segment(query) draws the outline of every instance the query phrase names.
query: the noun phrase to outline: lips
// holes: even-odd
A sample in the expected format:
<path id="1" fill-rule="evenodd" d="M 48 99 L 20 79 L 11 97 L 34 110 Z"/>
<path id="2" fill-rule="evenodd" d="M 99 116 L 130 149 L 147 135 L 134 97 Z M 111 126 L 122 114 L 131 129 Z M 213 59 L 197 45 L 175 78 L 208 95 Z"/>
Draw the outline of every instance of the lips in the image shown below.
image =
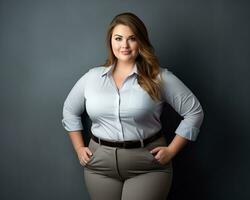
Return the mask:
<path id="1" fill-rule="evenodd" d="M 130 51 L 121 51 L 122 54 L 130 54 L 132 52 Z"/>

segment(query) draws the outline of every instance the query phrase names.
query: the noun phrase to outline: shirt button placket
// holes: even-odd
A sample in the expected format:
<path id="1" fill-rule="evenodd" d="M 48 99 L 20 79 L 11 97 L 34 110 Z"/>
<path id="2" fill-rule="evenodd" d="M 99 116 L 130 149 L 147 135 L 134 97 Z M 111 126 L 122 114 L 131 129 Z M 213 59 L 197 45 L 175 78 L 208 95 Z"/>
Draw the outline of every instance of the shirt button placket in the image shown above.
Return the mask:
<path id="1" fill-rule="evenodd" d="M 117 91 L 118 98 L 117 99 L 117 115 L 118 123 L 120 131 L 121 136 L 120 134 L 119 138 L 123 138 L 121 139 L 124 140 L 123 127 L 122 129 L 121 119 L 120 112 L 121 98 L 120 93 L 121 92 Z"/>
<path id="2" fill-rule="evenodd" d="M 116 109 L 117 107 L 116 113 L 117 119 L 117 123 L 119 127 L 116 128 L 119 128 L 120 132 L 117 134 L 119 134 L 118 137 L 119 139 L 124 140 L 124 137 L 123 130 L 121 122 L 120 109 L 120 100 L 121 102 L 120 92 L 116 85 L 114 80 L 112 76 L 110 76 L 110 79 L 111 83 L 113 86 L 116 92 L 117 96 L 116 104 L 117 102 Z M 120 89 L 121 91 L 121 88 Z"/>

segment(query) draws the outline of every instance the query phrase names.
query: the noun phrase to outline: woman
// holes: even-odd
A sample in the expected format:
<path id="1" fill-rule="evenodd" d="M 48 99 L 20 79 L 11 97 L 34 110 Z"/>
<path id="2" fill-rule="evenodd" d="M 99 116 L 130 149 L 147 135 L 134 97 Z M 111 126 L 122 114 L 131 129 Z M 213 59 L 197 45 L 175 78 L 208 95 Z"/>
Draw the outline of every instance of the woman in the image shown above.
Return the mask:
<path id="1" fill-rule="evenodd" d="M 91 200 L 165 200 L 171 186 L 173 173 L 172 164 L 173 157 L 185 146 L 187 142 L 196 140 L 203 118 L 203 110 L 198 100 L 190 90 L 171 72 L 165 68 L 161 68 L 150 43 L 145 25 L 134 13 L 122 13 L 114 17 L 108 29 L 107 36 L 107 44 L 109 52 L 109 57 L 104 65 L 92 68 L 80 78 L 71 90 L 64 103 L 62 124 L 68 132 L 80 162 L 84 167 L 84 178 Z M 160 117 L 164 102 L 169 103 L 183 118 L 176 130 L 176 135 L 168 146 L 161 128 Z M 91 138 L 87 147 L 82 136 L 81 115 L 85 108 L 92 122 L 91 131 Z"/>

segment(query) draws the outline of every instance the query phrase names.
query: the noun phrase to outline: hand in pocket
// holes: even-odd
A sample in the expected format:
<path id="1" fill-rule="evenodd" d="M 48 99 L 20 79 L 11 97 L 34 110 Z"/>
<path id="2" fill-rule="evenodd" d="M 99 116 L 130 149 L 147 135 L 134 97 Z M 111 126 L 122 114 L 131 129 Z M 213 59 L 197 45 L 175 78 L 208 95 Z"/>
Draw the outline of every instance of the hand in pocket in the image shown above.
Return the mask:
<path id="1" fill-rule="evenodd" d="M 163 164 L 163 165 L 168 163 L 175 155 L 174 152 L 170 151 L 170 149 L 168 147 L 164 146 L 158 146 L 160 147 L 156 147 L 150 151 L 155 158 L 159 163 Z"/>
<path id="2" fill-rule="evenodd" d="M 93 155 L 89 148 L 87 147 L 79 147 L 76 152 L 77 152 L 77 154 L 79 161 L 81 165 L 85 166 L 88 161 L 89 161 L 91 156 L 93 156 Z"/>

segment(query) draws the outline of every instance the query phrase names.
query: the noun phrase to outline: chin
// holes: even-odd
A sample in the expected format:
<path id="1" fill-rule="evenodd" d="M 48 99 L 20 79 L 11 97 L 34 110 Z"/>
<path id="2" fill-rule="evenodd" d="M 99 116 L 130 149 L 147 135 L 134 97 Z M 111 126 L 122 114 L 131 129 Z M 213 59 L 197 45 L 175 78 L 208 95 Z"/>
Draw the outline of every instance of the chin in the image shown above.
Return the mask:
<path id="1" fill-rule="evenodd" d="M 126 58 L 122 57 L 118 57 L 118 60 L 125 62 L 130 62 L 135 60 L 135 58 L 131 57 L 127 58 L 129 57 Z"/>
<path id="2" fill-rule="evenodd" d="M 133 59 L 120 59 L 118 58 L 119 61 L 126 62 L 130 62 L 135 60 Z"/>

